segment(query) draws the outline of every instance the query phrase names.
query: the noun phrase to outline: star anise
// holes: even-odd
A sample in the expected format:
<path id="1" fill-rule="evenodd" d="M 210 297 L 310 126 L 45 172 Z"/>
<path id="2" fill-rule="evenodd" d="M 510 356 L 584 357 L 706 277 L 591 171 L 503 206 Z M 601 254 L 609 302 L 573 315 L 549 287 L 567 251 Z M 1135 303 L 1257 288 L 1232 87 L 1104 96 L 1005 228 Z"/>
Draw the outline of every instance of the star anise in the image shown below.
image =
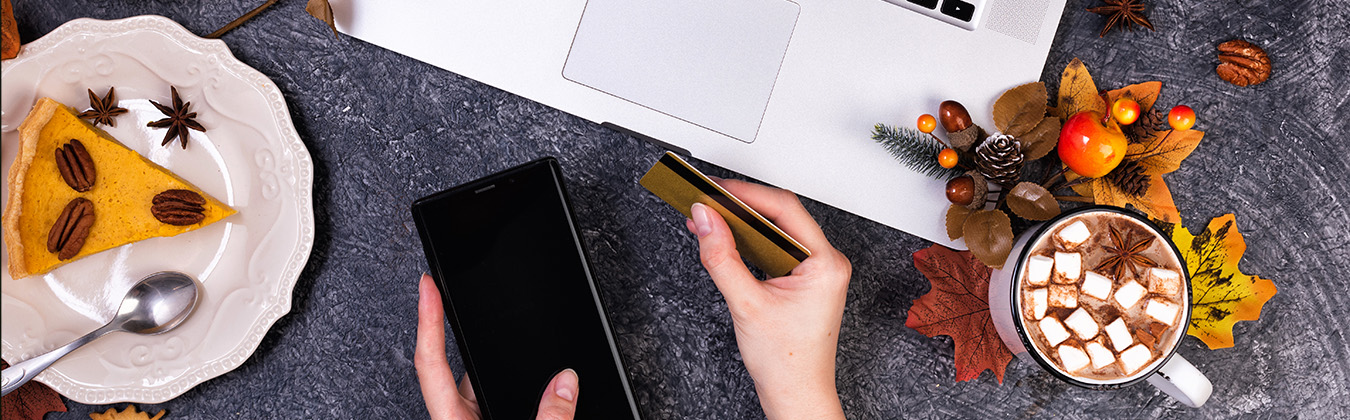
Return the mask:
<path id="1" fill-rule="evenodd" d="M 103 124 L 111 127 L 115 127 L 115 122 L 113 117 L 127 113 L 127 109 L 116 106 L 117 102 L 115 98 L 115 94 L 114 87 L 110 87 L 105 97 L 100 98 L 89 88 L 88 93 L 91 109 L 80 113 L 78 117 L 84 119 L 93 119 L 93 124 Z"/>
<path id="2" fill-rule="evenodd" d="M 148 123 L 148 127 L 163 128 L 167 127 L 168 131 L 161 145 L 166 145 L 170 143 L 176 138 L 180 140 L 183 149 L 186 149 L 189 136 L 188 128 L 204 132 L 205 128 L 195 120 L 197 113 L 188 111 L 191 103 L 183 103 L 175 87 L 171 86 L 172 108 L 166 106 L 152 100 L 150 102 L 169 118 L 162 119 Z"/>
<path id="3" fill-rule="evenodd" d="M 1103 0 L 1107 5 L 1087 9 L 1087 11 L 1101 15 L 1109 16 L 1107 22 L 1098 37 L 1103 37 L 1116 26 L 1133 31 L 1135 24 L 1149 29 L 1154 30 L 1152 25 L 1143 14 L 1146 7 L 1141 0 Z"/>
<path id="4" fill-rule="evenodd" d="M 1115 279 L 1121 279 L 1127 271 L 1137 277 L 1140 271 L 1145 268 L 1159 267 L 1158 263 L 1147 257 L 1139 254 L 1148 248 L 1156 238 L 1152 235 L 1146 235 L 1138 241 L 1133 240 L 1133 233 L 1124 235 L 1112 224 L 1109 231 L 1111 244 L 1102 247 L 1111 255 L 1096 266 L 1095 271 L 1100 272 L 1111 273 Z"/>

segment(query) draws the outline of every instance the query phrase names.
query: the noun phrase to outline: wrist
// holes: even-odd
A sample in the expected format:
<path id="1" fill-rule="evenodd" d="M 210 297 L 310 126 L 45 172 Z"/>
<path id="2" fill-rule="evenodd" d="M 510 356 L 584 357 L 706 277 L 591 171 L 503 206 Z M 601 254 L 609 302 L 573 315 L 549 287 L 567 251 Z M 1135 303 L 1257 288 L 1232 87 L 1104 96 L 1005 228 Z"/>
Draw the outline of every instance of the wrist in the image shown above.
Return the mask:
<path id="1" fill-rule="evenodd" d="M 756 381 L 756 391 L 767 418 L 771 420 L 804 419 L 844 419 L 843 412 L 832 374 L 827 380 L 805 380 L 784 384 L 764 384 Z"/>

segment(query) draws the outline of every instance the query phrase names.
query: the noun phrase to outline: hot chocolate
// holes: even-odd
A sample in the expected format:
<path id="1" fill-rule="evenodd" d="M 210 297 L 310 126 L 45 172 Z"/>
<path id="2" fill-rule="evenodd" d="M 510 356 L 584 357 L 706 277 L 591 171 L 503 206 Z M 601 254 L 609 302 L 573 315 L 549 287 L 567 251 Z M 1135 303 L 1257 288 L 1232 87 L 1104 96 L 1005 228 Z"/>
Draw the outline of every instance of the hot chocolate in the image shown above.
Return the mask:
<path id="1" fill-rule="evenodd" d="M 1037 353 L 1061 372 L 1077 378 L 1108 382 L 1123 382 L 1147 370 L 1175 347 L 1188 320 L 1182 318 L 1188 297 L 1183 264 L 1171 245 L 1152 228 L 1130 217 L 1107 211 L 1081 213 L 1059 221 L 1032 240 L 1020 274 L 1017 298 L 1024 328 Z"/>

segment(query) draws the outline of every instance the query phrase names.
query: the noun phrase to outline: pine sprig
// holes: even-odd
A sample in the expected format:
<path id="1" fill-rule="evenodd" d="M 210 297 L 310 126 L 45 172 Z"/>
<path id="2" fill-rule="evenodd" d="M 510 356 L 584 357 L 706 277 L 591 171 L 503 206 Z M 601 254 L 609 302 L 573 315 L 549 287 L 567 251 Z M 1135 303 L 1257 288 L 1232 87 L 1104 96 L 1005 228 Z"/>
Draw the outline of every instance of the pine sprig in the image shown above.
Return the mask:
<path id="1" fill-rule="evenodd" d="M 889 153 L 906 166 L 926 176 L 945 180 L 959 175 L 963 172 L 955 168 L 945 168 L 939 165 L 937 156 L 946 146 L 938 142 L 929 135 L 915 129 L 907 128 L 899 128 L 879 123 L 874 128 L 872 139 L 883 146 Z"/>

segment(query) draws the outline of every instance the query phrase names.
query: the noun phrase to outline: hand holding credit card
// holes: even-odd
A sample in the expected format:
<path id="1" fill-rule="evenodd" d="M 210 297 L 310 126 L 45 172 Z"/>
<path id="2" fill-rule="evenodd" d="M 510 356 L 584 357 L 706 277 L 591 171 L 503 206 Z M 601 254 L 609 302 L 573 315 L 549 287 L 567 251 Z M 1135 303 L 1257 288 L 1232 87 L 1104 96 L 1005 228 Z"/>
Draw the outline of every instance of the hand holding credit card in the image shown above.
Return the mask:
<path id="1" fill-rule="evenodd" d="M 737 250 L 748 260 L 773 278 L 786 275 L 800 263 L 811 255 L 809 250 L 761 215 L 674 154 L 667 152 L 642 178 L 639 183 L 687 217 L 692 217 L 690 210 L 694 203 L 702 203 L 717 211 L 727 223 L 735 238 Z"/>

